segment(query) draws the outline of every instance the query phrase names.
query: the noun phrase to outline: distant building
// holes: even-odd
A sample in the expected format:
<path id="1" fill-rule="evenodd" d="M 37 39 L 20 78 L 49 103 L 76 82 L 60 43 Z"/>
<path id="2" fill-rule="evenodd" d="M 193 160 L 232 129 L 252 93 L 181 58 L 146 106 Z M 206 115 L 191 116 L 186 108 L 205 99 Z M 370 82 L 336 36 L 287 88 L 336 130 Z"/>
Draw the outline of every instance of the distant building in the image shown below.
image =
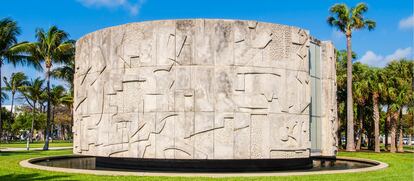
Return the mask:
<path id="1" fill-rule="evenodd" d="M 16 115 L 21 113 L 22 112 L 20 108 L 25 106 L 23 105 L 14 105 L 13 108 L 13 113 Z M 11 111 L 11 105 L 2 105 L 2 108 L 3 106 L 6 110 Z"/>

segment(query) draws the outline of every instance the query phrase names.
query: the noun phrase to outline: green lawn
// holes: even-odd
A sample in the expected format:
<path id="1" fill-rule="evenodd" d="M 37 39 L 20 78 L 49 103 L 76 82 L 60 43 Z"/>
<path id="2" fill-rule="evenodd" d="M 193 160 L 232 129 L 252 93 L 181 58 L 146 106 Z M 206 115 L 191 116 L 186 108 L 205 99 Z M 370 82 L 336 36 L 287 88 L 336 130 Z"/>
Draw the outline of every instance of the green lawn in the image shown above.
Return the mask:
<path id="1" fill-rule="evenodd" d="M 414 174 L 413 170 L 414 166 L 414 153 L 397 153 L 393 154 L 389 153 L 384 153 L 378 154 L 370 152 L 365 152 L 351 153 L 341 152 L 339 156 L 357 157 L 378 160 L 389 164 L 389 168 L 383 170 L 370 172 L 360 173 L 339 174 L 325 175 L 299 176 L 285 177 L 256 177 L 242 178 L 238 177 L 232 178 L 221 178 L 217 179 L 209 178 L 201 178 L 161 177 L 145 177 L 123 176 L 101 176 L 78 174 L 71 174 L 38 170 L 25 168 L 20 167 L 18 163 L 22 160 L 34 157 L 71 154 L 71 150 L 62 150 L 58 151 L 31 151 L 27 152 L 23 151 L 19 152 L 4 152 L 0 153 L 0 181 L 13 180 L 189 180 L 187 181 L 194 180 L 365 180 L 386 180 L 401 181 L 405 180 L 412 181 L 414 178 Z"/>
<path id="2" fill-rule="evenodd" d="M 0 149 L 3 148 L 25 148 L 26 146 L 26 142 L 22 142 L 24 141 L 20 142 L 4 143 L 0 143 Z M 70 147 L 72 146 L 72 142 L 68 141 L 59 141 L 61 140 L 57 141 L 50 142 L 50 147 Z M 30 144 L 30 148 L 42 148 L 44 144 L 44 142 L 35 142 Z"/>
<path id="3" fill-rule="evenodd" d="M 408 146 L 409 145 L 405 145 L 404 148 L 404 150 L 414 150 L 414 145 Z"/>

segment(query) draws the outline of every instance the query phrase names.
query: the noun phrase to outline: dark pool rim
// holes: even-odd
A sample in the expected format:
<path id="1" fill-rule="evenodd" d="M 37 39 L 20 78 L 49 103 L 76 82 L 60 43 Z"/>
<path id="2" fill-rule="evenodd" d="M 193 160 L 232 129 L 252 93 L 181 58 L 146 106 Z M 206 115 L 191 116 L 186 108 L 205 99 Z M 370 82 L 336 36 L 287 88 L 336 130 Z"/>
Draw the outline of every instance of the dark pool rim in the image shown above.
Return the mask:
<path id="1" fill-rule="evenodd" d="M 95 156 L 68 155 L 56 156 L 34 158 L 21 161 L 20 165 L 24 167 L 38 169 L 42 170 L 63 172 L 70 173 L 76 173 L 100 175 L 109 175 L 140 176 L 169 176 L 192 177 L 217 177 L 262 176 L 280 176 L 303 175 L 325 174 L 348 173 L 371 171 L 383 169 L 388 167 L 388 164 L 373 160 L 359 158 L 343 157 L 313 157 L 309 160 L 320 159 L 331 161 L 337 160 L 369 164 L 373 166 L 362 168 L 356 168 L 340 170 L 330 170 L 316 171 L 298 170 L 299 169 L 303 169 L 303 165 L 298 167 L 287 170 L 285 169 L 279 169 L 271 171 L 269 170 L 261 170 L 259 173 L 258 170 L 247 170 L 235 172 L 231 172 L 231 170 L 227 170 L 226 172 L 220 172 L 212 170 L 211 172 L 204 170 L 193 170 L 189 171 L 179 170 L 175 171 L 167 170 L 148 170 L 132 171 L 110 170 L 98 170 L 84 169 L 70 168 L 56 167 L 37 165 L 36 163 L 49 160 L 56 160 L 74 158 L 90 158 Z"/>

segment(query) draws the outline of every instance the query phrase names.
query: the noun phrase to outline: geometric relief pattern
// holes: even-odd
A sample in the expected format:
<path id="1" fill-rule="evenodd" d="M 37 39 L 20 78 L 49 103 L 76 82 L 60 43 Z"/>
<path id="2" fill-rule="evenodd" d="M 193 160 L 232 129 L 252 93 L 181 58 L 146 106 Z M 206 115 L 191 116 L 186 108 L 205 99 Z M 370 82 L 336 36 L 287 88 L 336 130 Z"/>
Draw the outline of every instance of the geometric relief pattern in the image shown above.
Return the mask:
<path id="1" fill-rule="evenodd" d="M 309 129 L 309 115 L 310 93 L 308 57 L 310 38 L 308 32 L 295 27 L 252 21 L 212 20 L 198 19 L 194 20 L 179 20 L 153 21 L 129 24 L 108 28 L 86 35 L 77 42 L 75 84 L 74 121 L 74 154 L 116 157 L 190 159 L 256 159 L 309 157 L 310 152 Z"/>

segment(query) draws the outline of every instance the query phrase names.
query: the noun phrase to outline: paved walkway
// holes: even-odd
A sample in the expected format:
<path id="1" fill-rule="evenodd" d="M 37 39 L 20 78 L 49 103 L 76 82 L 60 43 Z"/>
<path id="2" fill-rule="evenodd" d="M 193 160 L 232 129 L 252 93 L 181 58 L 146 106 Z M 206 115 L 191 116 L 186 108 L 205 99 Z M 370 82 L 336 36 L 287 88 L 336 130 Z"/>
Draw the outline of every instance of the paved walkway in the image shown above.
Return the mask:
<path id="1" fill-rule="evenodd" d="M 26 148 L 1 148 L 0 150 L 1 152 L 14 151 L 26 151 Z M 50 147 L 49 150 L 61 150 L 72 149 L 72 147 Z M 43 148 L 30 148 L 30 151 L 36 150 L 35 151 L 43 150 Z"/>

